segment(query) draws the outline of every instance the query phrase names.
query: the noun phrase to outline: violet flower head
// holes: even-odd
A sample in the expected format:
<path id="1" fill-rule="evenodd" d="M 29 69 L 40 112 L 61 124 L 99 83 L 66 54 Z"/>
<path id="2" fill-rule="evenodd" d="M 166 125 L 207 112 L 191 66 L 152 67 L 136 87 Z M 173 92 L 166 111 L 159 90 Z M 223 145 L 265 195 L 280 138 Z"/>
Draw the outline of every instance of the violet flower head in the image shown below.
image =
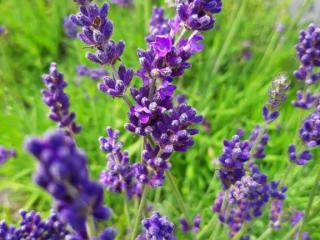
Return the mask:
<path id="1" fill-rule="evenodd" d="M 164 15 L 164 9 L 159 7 L 155 7 L 154 6 L 153 11 L 149 24 L 149 33 L 147 37 L 146 36 L 146 41 L 149 43 L 151 43 L 155 41 L 155 37 L 158 35 L 165 35 L 169 34 L 171 29 L 169 25 L 169 21 Z"/>
<path id="2" fill-rule="evenodd" d="M 133 0 L 111 0 L 110 2 L 117 5 L 124 7 L 129 7 L 133 6 Z"/>
<path id="3" fill-rule="evenodd" d="M 87 159 L 84 153 L 77 148 L 73 139 L 60 130 L 56 130 L 52 132 L 48 132 L 43 138 L 31 138 L 26 141 L 25 147 L 39 162 L 37 170 L 34 175 L 34 179 L 37 184 L 51 194 L 54 198 L 55 208 L 60 219 L 65 223 L 70 225 L 78 235 L 86 239 L 87 235 L 85 225 L 88 217 L 92 217 L 96 220 L 104 220 L 109 218 L 111 214 L 111 210 L 103 205 L 103 189 L 101 185 L 89 179 L 87 164 Z"/>
<path id="4" fill-rule="evenodd" d="M 264 132 L 260 138 L 261 139 L 256 139 L 259 137 L 260 133 L 263 129 L 262 130 L 261 126 L 257 125 L 252 132 L 249 140 L 252 146 L 252 150 L 254 147 L 255 152 L 252 151 L 252 154 L 255 159 L 264 159 L 266 155 L 265 152 L 265 148 L 268 143 L 269 139 L 269 136 L 267 132 Z M 259 142 L 256 142 L 257 141 Z"/>
<path id="5" fill-rule="evenodd" d="M 174 231 L 175 227 L 174 226 L 166 217 L 162 217 L 159 212 L 153 212 L 152 216 L 149 218 L 143 219 L 142 224 L 144 228 L 144 233 L 140 234 L 136 239 L 137 240 L 159 239 L 166 240 L 175 240 Z"/>
<path id="6" fill-rule="evenodd" d="M 221 169 L 219 171 L 219 177 L 222 182 L 224 189 L 227 189 L 241 179 L 245 174 L 244 163 L 248 161 L 250 158 L 251 145 L 249 141 L 241 141 L 239 135 L 234 135 L 230 141 L 224 139 L 224 149 L 222 155 L 218 158 L 221 165 Z"/>
<path id="7" fill-rule="evenodd" d="M 196 215 L 193 221 L 193 226 L 192 231 L 195 233 L 199 232 L 200 228 L 201 221 L 201 217 L 200 215 Z"/>
<path id="8" fill-rule="evenodd" d="M 315 111 L 309 116 L 304 120 L 303 125 L 300 129 L 300 136 L 303 142 L 309 147 L 315 147 L 320 145 L 320 104 Z"/>
<path id="9" fill-rule="evenodd" d="M 128 152 L 123 152 L 122 150 L 123 142 L 118 141 L 119 135 L 119 131 L 108 127 L 106 130 L 108 137 L 99 137 L 100 147 L 101 150 L 107 153 L 107 159 L 108 163 L 107 165 L 107 169 L 101 172 L 100 181 L 109 191 L 114 192 L 121 192 L 125 191 L 130 199 L 135 195 L 140 195 L 141 191 L 140 185 L 133 181 L 134 179 L 134 171 L 133 166 L 129 163 L 129 159 Z"/>
<path id="10" fill-rule="evenodd" d="M 186 233 L 190 231 L 190 227 L 188 222 L 186 218 L 185 217 L 181 217 L 179 221 L 181 226 L 181 231 L 184 233 Z"/>
<path id="11" fill-rule="evenodd" d="M 290 218 L 290 220 L 291 226 L 295 226 L 296 225 L 303 219 L 304 215 L 304 213 L 300 211 L 295 211 Z"/>
<path id="12" fill-rule="evenodd" d="M 124 51 L 125 45 L 123 41 L 117 43 L 110 39 L 113 32 L 113 25 L 111 21 L 107 18 L 109 8 L 108 4 L 104 4 L 101 8 L 94 4 L 88 4 L 87 1 L 83 1 L 87 3 L 83 4 L 79 3 L 80 5 L 80 13 L 71 16 L 72 21 L 79 26 L 82 27 L 82 32 L 78 34 L 79 39 L 87 45 L 96 49 L 96 53 L 90 53 L 86 56 L 89 60 L 102 65 L 114 65 L 115 63 L 120 57 Z"/>
<path id="13" fill-rule="evenodd" d="M 296 147 L 294 144 L 290 144 L 288 148 L 288 153 L 290 161 L 298 165 L 306 165 L 312 158 L 313 157 L 311 152 L 308 150 L 304 150 L 299 153 L 297 152 Z"/>
<path id="14" fill-rule="evenodd" d="M 78 30 L 78 26 L 71 20 L 70 16 L 66 16 L 64 19 L 64 23 L 63 25 L 65 34 L 70 38 L 76 38 L 77 36 Z"/>
<path id="15" fill-rule="evenodd" d="M 306 92 L 299 90 L 296 94 L 296 101 L 295 99 L 292 103 L 295 107 L 305 109 L 310 109 L 317 105 L 319 102 L 319 98 L 318 94 L 314 94 L 307 90 Z"/>
<path id="16" fill-rule="evenodd" d="M 320 28 L 314 24 L 310 24 L 306 30 L 300 32 L 299 42 L 296 46 L 297 55 L 300 61 L 300 66 L 298 70 L 294 72 L 295 77 L 300 80 L 304 81 L 308 85 L 316 83 L 320 78 L 320 72 L 318 68 L 320 67 Z"/>
<path id="17" fill-rule="evenodd" d="M 74 112 L 69 112 L 70 103 L 69 102 L 69 98 L 63 89 L 68 85 L 64 80 L 63 74 L 58 71 L 56 63 L 51 63 L 49 73 L 43 75 L 42 79 L 46 87 L 46 88 L 41 91 L 43 98 L 44 103 L 49 107 L 51 111 L 49 115 L 49 118 L 54 121 L 57 122 L 59 127 L 64 129 L 68 134 L 72 135 L 80 132 L 81 128 L 80 126 L 76 124 L 74 120 L 76 116 Z"/>
<path id="18" fill-rule="evenodd" d="M 9 158 L 16 157 L 16 151 L 14 149 L 10 149 L 6 148 L 5 147 L 0 145 L 0 164 L 2 164 L 8 160 Z"/>
<path id="19" fill-rule="evenodd" d="M 269 186 L 270 196 L 272 200 L 271 204 L 271 208 L 269 214 L 270 225 L 273 229 L 278 230 L 280 229 L 281 225 L 281 217 L 283 209 L 283 201 L 285 200 L 286 196 L 285 194 L 287 190 L 287 186 L 282 186 L 279 190 L 279 182 L 278 182 L 272 181 Z"/>
<path id="20" fill-rule="evenodd" d="M 58 239 L 56 240 L 64 239 L 70 236 L 69 232 L 66 225 L 60 221 L 56 213 L 51 212 L 47 220 L 43 220 L 39 214 L 34 211 L 27 212 L 23 210 L 19 211 L 21 219 L 17 227 L 11 226 L 13 225 L 9 225 L 4 221 L 0 221 L 0 239 L 11 239 L 15 240 L 22 239 Z"/>
<path id="21" fill-rule="evenodd" d="M 220 0 L 177 0 L 177 12 L 179 17 L 184 23 L 187 28 L 193 30 L 204 31 L 208 31 L 214 27 L 215 19 L 213 15 L 220 12 L 222 8 L 222 1 Z"/>
<path id="22" fill-rule="evenodd" d="M 121 64 L 118 69 L 115 73 L 113 77 L 105 76 L 103 79 L 103 83 L 100 83 L 98 87 L 101 91 L 111 96 L 112 97 L 119 97 L 123 96 L 126 90 L 130 84 L 133 77 L 134 72 L 131 68 L 126 69 L 126 67 L 122 64 Z"/>
<path id="23" fill-rule="evenodd" d="M 263 109 L 263 115 L 264 121 L 269 122 L 271 122 L 275 120 L 279 115 L 279 110 L 281 105 L 285 100 L 287 96 L 287 92 L 289 88 L 289 84 L 287 76 L 283 75 L 279 75 L 275 80 L 273 80 L 271 88 L 269 89 L 268 96 L 269 96 L 268 101 L 264 106 Z"/>
<path id="24" fill-rule="evenodd" d="M 92 80 L 96 81 L 100 79 L 105 76 L 108 76 L 108 72 L 105 69 L 101 68 L 90 68 L 83 65 L 78 65 L 76 71 L 79 76 L 86 76 L 91 78 Z"/>

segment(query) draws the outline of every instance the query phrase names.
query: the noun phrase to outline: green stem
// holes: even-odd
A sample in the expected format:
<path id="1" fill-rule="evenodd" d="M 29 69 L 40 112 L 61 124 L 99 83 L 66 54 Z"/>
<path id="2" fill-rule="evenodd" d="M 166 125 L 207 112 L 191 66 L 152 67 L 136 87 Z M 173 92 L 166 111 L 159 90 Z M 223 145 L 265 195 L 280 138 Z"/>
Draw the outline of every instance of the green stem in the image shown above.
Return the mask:
<path id="1" fill-rule="evenodd" d="M 95 229 L 94 220 L 92 216 L 89 216 L 87 219 L 86 225 L 86 229 L 87 233 L 89 239 L 93 239 L 95 236 Z"/>
<path id="2" fill-rule="evenodd" d="M 319 168 L 314 184 L 310 193 L 309 199 L 307 207 L 305 211 L 304 217 L 302 221 L 301 226 L 299 229 L 298 234 L 300 240 L 300 238 L 301 234 L 303 230 L 303 229 L 308 221 L 308 218 L 312 207 L 317 190 L 320 179 L 320 170 Z"/>
<path id="3" fill-rule="evenodd" d="M 291 238 L 293 234 L 294 235 L 298 229 L 300 225 L 300 223 L 297 224 L 289 231 L 287 235 L 286 234 L 284 238 L 282 239 L 284 240 L 286 240 L 293 239 Z"/>
<path id="4" fill-rule="evenodd" d="M 270 227 L 261 235 L 260 236 L 260 237 L 255 240 L 264 240 L 272 233 L 273 229 Z"/>
<path id="5" fill-rule="evenodd" d="M 249 226 L 246 222 L 242 227 L 241 230 L 230 240 L 239 240 L 246 232 Z"/>
<path id="6" fill-rule="evenodd" d="M 213 216 L 210 221 L 203 229 L 203 230 L 200 231 L 197 237 L 198 240 L 204 239 L 203 238 L 203 236 L 206 235 L 208 231 L 214 228 L 214 224 L 216 220 L 216 218 L 217 217 Z"/>
<path id="7" fill-rule="evenodd" d="M 126 196 L 124 196 L 124 209 L 127 221 L 127 223 L 130 229 L 132 228 L 130 215 L 128 205 L 128 200 Z"/>
<path id="8" fill-rule="evenodd" d="M 143 190 L 143 191 L 139 206 L 138 211 L 134 225 L 133 231 L 132 233 L 131 240 L 135 240 L 136 235 L 137 236 L 139 229 L 140 223 L 147 201 L 148 190 L 148 186 L 145 186 Z"/>
<path id="9" fill-rule="evenodd" d="M 214 240 L 218 238 L 216 237 L 218 237 L 220 233 L 223 228 L 223 224 L 220 220 L 219 223 L 215 230 L 210 236 L 209 240 Z"/>

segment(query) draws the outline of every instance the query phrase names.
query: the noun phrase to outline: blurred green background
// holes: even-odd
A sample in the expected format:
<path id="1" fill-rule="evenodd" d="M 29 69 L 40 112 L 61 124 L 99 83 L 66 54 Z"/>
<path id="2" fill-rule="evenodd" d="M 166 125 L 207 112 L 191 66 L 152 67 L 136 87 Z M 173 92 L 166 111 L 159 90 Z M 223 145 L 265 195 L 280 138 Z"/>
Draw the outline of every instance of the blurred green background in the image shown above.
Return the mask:
<path id="1" fill-rule="evenodd" d="M 171 160 L 174 175 L 192 215 L 196 214 L 199 201 L 202 207 L 203 226 L 213 217 L 210 207 L 219 189 L 219 181 L 212 177 L 214 173 L 213 160 L 217 158 L 222 151 L 222 142 L 224 138 L 230 138 L 238 128 L 244 128 L 249 133 L 257 123 L 261 122 L 261 107 L 267 99 L 267 92 L 273 78 L 280 73 L 287 73 L 292 83 L 287 101 L 281 110 L 281 118 L 270 127 L 271 139 L 266 151 L 268 156 L 258 164 L 271 179 L 281 179 L 288 164 L 287 145 L 295 141 L 299 119 L 307 114 L 292 107 L 290 103 L 301 84 L 292 77 L 292 73 L 298 66 L 294 47 L 298 40 L 298 32 L 309 23 L 300 21 L 301 17 L 306 15 L 310 5 L 316 1 L 305 1 L 293 15 L 290 11 L 292 0 L 223 0 L 224 5 L 222 13 L 218 15 L 215 29 L 205 33 L 205 50 L 192 59 L 193 67 L 187 71 L 183 79 L 177 79 L 178 92 L 187 95 L 191 104 L 205 116 L 207 126 L 200 126 L 200 134 L 195 137 L 196 144 L 185 154 L 175 154 Z M 88 51 L 80 41 L 66 37 L 63 30 L 63 17 L 78 10 L 72 0 L 0 0 L 0 24 L 7 29 L 5 34 L 0 36 L 0 145 L 17 148 L 18 157 L 9 161 L 0 168 L 0 218 L 12 222 L 16 220 L 18 208 L 35 209 L 46 216 L 51 206 L 51 197 L 33 183 L 31 176 L 37 162 L 23 151 L 23 141 L 27 135 L 39 135 L 56 125 L 47 118 L 48 109 L 42 102 L 40 91 L 43 87 L 41 75 L 47 71 L 51 61 L 57 62 L 69 85 L 66 90 L 70 97 L 71 108 L 77 115 L 76 121 L 82 125 L 83 131 L 76 137 L 79 146 L 85 150 L 88 156 L 93 177 L 97 179 L 100 171 L 105 167 L 105 155 L 99 151 L 98 137 L 105 134 L 105 127 L 110 125 L 121 130 L 123 140 L 133 160 L 139 155 L 140 147 L 139 139 L 126 132 L 123 127 L 126 122 L 127 107 L 120 101 L 114 100 L 98 91 L 95 82 L 88 78 L 79 79 L 76 75 L 76 66 L 80 64 L 94 66 L 85 59 L 85 53 Z M 134 8 L 127 9 L 111 5 L 110 18 L 115 23 L 114 39 L 125 39 L 126 49 L 122 59 L 127 66 L 139 67 L 135 49 L 147 47 L 144 41 L 153 4 L 166 7 L 168 17 L 173 15 L 173 9 L 167 8 L 164 1 L 136 0 Z M 319 171 L 319 161 L 311 161 L 305 168 L 294 167 L 285 183 L 289 186 L 288 198 L 285 204 L 289 213 L 295 209 L 304 210 L 316 171 Z M 173 195 L 168 187 L 150 193 L 150 203 L 154 201 L 154 207 L 177 223 L 180 213 Z M 107 192 L 106 201 L 114 210 L 114 218 L 108 223 L 119 228 L 119 239 L 124 239 L 126 220 L 123 210 L 123 196 Z M 320 217 L 317 213 L 320 209 L 320 198 L 318 193 L 307 229 L 314 239 L 320 239 Z M 252 236 L 259 236 L 268 226 L 268 210 L 261 219 L 253 222 L 252 229 Z M 280 239 L 291 228 L 286 222 L 281 230 L 274 233 L 270 239 Z M 130 214 L 133 214 L 137 203 L 133 201 L 130 205 Z M 277 31 L 278 27 L 283 27 L 283 31 Z M 210 182 L 212 188 L 206 191 Z M 178 234 L 178 239 L 186 239 Z M 248 53 L 252 57 L 246 60 Z"/>

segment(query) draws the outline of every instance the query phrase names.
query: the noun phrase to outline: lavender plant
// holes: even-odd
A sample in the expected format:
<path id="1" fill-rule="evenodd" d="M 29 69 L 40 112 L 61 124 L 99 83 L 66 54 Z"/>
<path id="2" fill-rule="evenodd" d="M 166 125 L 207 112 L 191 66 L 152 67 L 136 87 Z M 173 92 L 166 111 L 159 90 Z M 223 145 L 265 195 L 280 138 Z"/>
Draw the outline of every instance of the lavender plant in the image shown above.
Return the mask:
<path id="1" fill-rule="evenodd" d="M 8 159 L 16 156 L 16 151 L 14 149 L 10 149 L 6 148 L 5 147 L 0 145 L 0 165 L 7 161 Z"/>

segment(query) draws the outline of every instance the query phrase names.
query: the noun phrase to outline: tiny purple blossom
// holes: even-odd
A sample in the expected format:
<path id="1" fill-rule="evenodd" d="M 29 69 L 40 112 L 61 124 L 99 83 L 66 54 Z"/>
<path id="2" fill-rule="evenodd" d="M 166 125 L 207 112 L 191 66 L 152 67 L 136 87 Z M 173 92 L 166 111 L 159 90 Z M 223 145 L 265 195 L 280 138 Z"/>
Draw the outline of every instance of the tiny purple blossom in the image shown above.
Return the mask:
<path id="1" fill-rule="evenodd" d="M 2 164 L 8 160 L 9 158 L 16 157 L 16 151 L 13 149 L 5 148 L 5 147 L 0 145 L 0 164 Z"/>

